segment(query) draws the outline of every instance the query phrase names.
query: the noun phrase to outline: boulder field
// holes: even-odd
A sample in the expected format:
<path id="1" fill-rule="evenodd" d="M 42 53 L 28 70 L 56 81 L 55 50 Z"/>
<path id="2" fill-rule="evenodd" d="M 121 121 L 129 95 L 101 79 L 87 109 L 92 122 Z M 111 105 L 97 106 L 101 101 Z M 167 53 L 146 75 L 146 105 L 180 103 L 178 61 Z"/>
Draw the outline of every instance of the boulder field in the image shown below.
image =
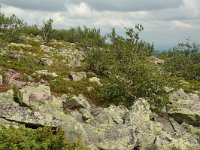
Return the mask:
<path id="1" fill-rule="evenodd" d="M 18 90 L 11 89 L 7 91 L 0 93 L 0 124 L 7 126 L 12 125 L 16 127 L 20 125 L 24 125 L 29 128 L 34 128 L 46 126 L 49 126 L 56 129 L 60 128 L 65 131 L 65 137 L 68 141 L 73 142 L 79 141 L 84 145 L 94 150 L 102 149 L 107 150 L 127 150 L 140 149 L 157 150 L 155 149 L 164 150 L 174 149 L 187 150 L 193 149 L 198 150 L 200 147 L 200 113 L 199 109 L 200 103 L 200 97 L 196 94 L 186 94 L 182 89 L 170 93 L 170 100 L 173 105 L 167 112 L 166 114 L 161 116 L 157 115 L 150 110 L 150 105 L 145 99 L 141 98 L 136 100 L 133 105 L 128 108 L 122 105 L 117 106 L 113 105 L 106 108 L 94 106 L 90 104 L 88 99 L 83 94 L 75 95 L 68 95 L 56 96 L 52 95 L 49 85 L 40 83 L 31 83 L 31 84 L 24 86 Z"/>

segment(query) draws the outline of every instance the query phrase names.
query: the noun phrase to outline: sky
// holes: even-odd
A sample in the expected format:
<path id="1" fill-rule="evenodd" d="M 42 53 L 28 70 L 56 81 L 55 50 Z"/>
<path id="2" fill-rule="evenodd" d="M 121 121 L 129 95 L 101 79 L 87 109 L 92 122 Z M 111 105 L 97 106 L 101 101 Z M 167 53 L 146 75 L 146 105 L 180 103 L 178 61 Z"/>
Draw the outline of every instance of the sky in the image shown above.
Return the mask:
<path id="1" fill-rule="evenodd" d="M 71 27 L 81 26 L 101 28 L 102 35 L 103 34 L 111 32 L 111 28 L 115 27 L 119 34 L 124 34 L 124 27 L 132 28 L 138 24 L 143 24 L 144 30 L 141 34 L 141 38 L 151 43 L 154 43 L 156 49 L 163 50 L 171 48 L 177 45 L 177 43 L 186 41 L 188 38 L 196 42 L 200 43 L 200 0 L 126 0 L 0 0 L 1 10 L 7 15 L 15 14 L 17 16 L 30 24 L 36 24 L 40 26 L 43 21 L 52 18 L 54 21 L 54 27 L 67 29 Z"/>

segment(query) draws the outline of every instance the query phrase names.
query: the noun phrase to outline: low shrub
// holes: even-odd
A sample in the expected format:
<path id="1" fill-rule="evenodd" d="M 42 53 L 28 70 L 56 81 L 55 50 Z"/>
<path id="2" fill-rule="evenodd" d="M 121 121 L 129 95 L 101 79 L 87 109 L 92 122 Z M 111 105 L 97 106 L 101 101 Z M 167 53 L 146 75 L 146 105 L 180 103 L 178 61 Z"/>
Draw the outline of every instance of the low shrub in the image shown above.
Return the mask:
<path id="1" fill-rule="evenodd" d="M 64 132 L 60 130 L 59 130 L 55 133 L 50 127 L 46 127 L 34 129 L 27 128 L 23 126 L 21 126 L 17 129 L 13 127 L 7 128 L 0 128 L 0 150 L 6 150 L 4 149 L 11 150 L 88 150 L 85 148 L 77 143 L 70 143 L 64 140 Z"/>

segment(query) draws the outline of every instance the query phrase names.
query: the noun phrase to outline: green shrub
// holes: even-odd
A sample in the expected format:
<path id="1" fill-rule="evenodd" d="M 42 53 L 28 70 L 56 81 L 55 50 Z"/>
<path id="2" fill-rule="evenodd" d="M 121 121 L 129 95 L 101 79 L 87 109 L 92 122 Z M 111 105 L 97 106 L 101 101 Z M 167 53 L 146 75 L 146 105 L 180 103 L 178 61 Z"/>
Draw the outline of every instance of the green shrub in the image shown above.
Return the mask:
<path id="1" fill-rule="evenodd" d="M 42 32 L 42 38 L 45 43 L 48 43 L 51 39 L 52 41 L 53 33 L 54 31 L 52 27 L 53 21 L 54 20 L 51 19 L 47 20 L 47 21 L 43 23 L 43 26 L 41 30 Z"/>
<path id="2" fill-rule="evenodd" d="M 12 42 L 19 43 L 23 41 L 22 34 L 23 29 L 26 25 L 26 23 L 24 23 L 24 21 L 18 18 L 14 15 L 8 16 L 10 17 L 5 16 L 5 15 L 0 9 L 0 32 L 4 35 L 0 37 L 3 39 L 1 39 L 3 43 L 8 42 L 8 43 Z"/>
<path id="3" fill-rule="evenodd" d="M 158 110 L 160 109 L 168 103 L 168 99 L 167 94 L 163 88 L 168 85 L 168 77 L 159 66 L 156 65 L 147 61 L 151 55 L 153 51 L 153 46 L 139 39 L 139 32 L 143 30 L 143 27 L 137 24 L 136 29 L 139 31 L 137 32 L 132 29 L 126 29 L 126 37 L 122 37 L 116 34 L 114 28 L 108 36 L 111 42 L 107 48 L 101 49 L 91 49 L 90 51 L 86 51 L 86 58 L 87 70 L 91 70 L 100 75 L 104 75 L 108 78 L 100 89 L 100 93 L 98 94 L 100 98 L 104 104 L 124 104 L 129 106 L 131 104 L 138 98 L 143 97 L 150 100 L 149 101 L 154 108 Z"/>
<path id="4" fill-rule="evenodd" d="M 107 83 L 102 84 L 104 85 L 101 89 L 101 94 L 102 100 L 106 102 L 104 103 L 124 104 L 128 106 L 133 103 L 135 99 L 142 97 L 148 99 L 151 105 L 155 107 L 156 107 L 157 110 L 161 108 L 167 104 L 168 103 L 168 99 L 166 91 L 165 92 L 164 87 L 168 85 L 168 77 L 153 64 L 150 64 L 140 60 L 138 60 L 131 63 L 132 64 L 127 64 L 125 68 L 121 68 L 117 69 L 116 68 L 117 72 L 113 73 L 115 75 L 111 75 Z"/>
<path id="5" fill-rule="evenodd" d="M 86 60 L 85 58 L 86 64 L 86 69 L 89 70 L 93 71 L 94 72 L 98 75 L 105 75 L 108 70 L 109 72 L 109 69 L 113 64 L 116 57 L 116 54 L 108 50 L 103 49 L 99 48 L 92 48 L 86 51 Z"/>
<path id="6" fill-rule="evenodd" d="M 165 60 L 164 66 L 163 66 L 166 71 L 169 72 L 170 72 L 170 74 L 174 76 L 186 78 L 184 79 L 189 80 L 196 80 L 200 81 L 200 45 L 194 43 L 188 42 L 184 43 L 179 44 L 179 47 L 175 48 L 172 50 L 167 51 L 160 54 L 159 57 Z"/>
<path id="7" fill-rule="evenodd" d="M 35 129 L 26 128 L 23 126 L 21 126 L 17 129 L 12 127 L 5 129 L 7 128 L 0 129 L 0 150 L 6 150 L 4 149 L 11 150 L 85 150 L 87 149 L 77 143 L 68 143 L 68 142 L 64 140 L 64 132 L 60 130 L 58 130 L 55 134 L 54 131 L 49 127 L 47 127 Z"/>
<path id="8" fill-rule="evenodd" d="M 78 27 L 76 28 L 71 28 L 67 30 L 55 30 L 55 32 L 53 38 L 59 40 L 66 41 L 64 42 L 76 43 L 83 47 L 103 47 L 105 44 L 105 37 L 101 35 L 100 30 L 101 29 L 89 28 L 85 27 L 81 28 L 82 27 Z"/>

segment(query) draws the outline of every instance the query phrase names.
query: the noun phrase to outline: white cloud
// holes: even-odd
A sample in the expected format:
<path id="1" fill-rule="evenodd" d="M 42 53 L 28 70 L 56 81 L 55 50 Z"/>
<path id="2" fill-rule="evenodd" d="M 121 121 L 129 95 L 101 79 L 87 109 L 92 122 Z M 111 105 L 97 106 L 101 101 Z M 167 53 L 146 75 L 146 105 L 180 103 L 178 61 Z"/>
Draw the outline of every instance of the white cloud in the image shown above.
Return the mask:
<path id="1" fill-rule="evenodd" d="M 89 18 L 95 15 L 94 13 L 97 13 L 89 7 L 86 3 L 82 2 L 81 3 L 76 5 L 72 5 L 68 7 L 68 12 L 71 17 L 80 18 Z"/>
<path id="2" fill-rule="evenodd" d="M 124 27 L 132 27 L 139 23 L 143 25 L 145 29 L 142 35 L 143 38 L 151 42 L 155 42 L 159 45 L 172 45 L 190 36 L 195 40 L 200 41 L 200 18 L 200 0 L 171 0 L 167 1 L 155 0 L 112 0 L 108 1 L 102 0 L 60 0 L 55 2 L 61 2 L 62 6 L 60 10 L 55 3 L 54 10 L 52 7 L 55 1 L 51 0 L 51 2 L 46 4 L 42 7 L 35 9 L 29 7 L 30 4 L 35 5 L 34 7 L 38 5 L 39 0 L 31 0 L 27 1 L 22 5 L 15 0 L 0 0 L 1 1 L 9 5 L 3 5 L 2 10 L 8 15 L 13 14 L 13 13 L 28 22 L 31 23 L 41 24 L 43 20 L 53 18 L 55 27 L 62 28 L 67 28 L 71 26 L 82 26 L 102 28 L 103 33 L 110 31 L 111 27 L 116 27 L 120 33 L 124 32 Z M 150 2 L 154 2 L 154 3 L 160 1 L 154 8 L 152 5 L 148 6 Z M 40 0 L 40 2 L 47 2 L 47 0 Z M 45 11 L 43 11 L 43 7 L 46 7 Z M 105 6 L 105 9 L 101 8 L 101 7 Z M 166 5 L 168 1 L 170 4 Z M 43 6 L 43 3 L 39 4 Z M 26 3 L 30 3 L 29 5 Z M 120 9 L 117 7 L 121 7 Z"/>

